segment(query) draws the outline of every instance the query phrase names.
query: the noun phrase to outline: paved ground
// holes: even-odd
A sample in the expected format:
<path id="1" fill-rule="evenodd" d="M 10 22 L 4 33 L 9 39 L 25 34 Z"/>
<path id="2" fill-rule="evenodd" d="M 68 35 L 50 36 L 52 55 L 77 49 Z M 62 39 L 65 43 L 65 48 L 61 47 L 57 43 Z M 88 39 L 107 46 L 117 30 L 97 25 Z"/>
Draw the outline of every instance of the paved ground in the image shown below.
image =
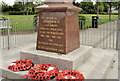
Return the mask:
<path id="1" fill-rule="evenodd" d="M 10 34 L 9 38 L 10 40 L 9 41 L 10 43 L 9 44 L 11 48 L 15 47 L 19 45 L 21 45 L 25 43 L 31 42 L 35 42 L 37 37 L 37 33 L 29 33 L 27 34 L 17 34 L 19 35 L 15 34 Z M 1 44 L 2 48 L 7 48 L 8 46 L 8 36 L 6 35 L 3 36 L 2 34 L 1 39 Z M 16 31 L 16 33 L 17 33 L 17 32 Z"/>
<path id="2" fill-rule="evenodd" d="M 23 46 L 20 46 L 16 48 L 12 49 L 9 50 L 9 51 L 5 49 L 4 51 L 3 49 L 2 57 L 3 63 L 2 61 L 2 66 L 6 67 L 5 66 L 7 67 L 8 65 L 9 64 L 14 61 L 17 60 L 21 59 L 19 58 L 20 56 L 20 51 L 25 49 L 32 48 L 30 47 L 34 45 L 32 44 L 36 45 L 34 44 L 36 43 L 33 43 L 31 44 Z M 111 67 L 109 72 L 107 78 L 112 78 L 110 77 L 115 78 L 116 78 L 117 74 L 116 74 L 118 67 L 118 58 L 117 60 L 118 55 L 116 53 L 114 58 L 115 60 L 115 61 L 114 65 Z M 111 49 L 113 50 L 109 49 L 103 49 L 106 50 L 109 52 L 113 52 L 116 50 Z"/>

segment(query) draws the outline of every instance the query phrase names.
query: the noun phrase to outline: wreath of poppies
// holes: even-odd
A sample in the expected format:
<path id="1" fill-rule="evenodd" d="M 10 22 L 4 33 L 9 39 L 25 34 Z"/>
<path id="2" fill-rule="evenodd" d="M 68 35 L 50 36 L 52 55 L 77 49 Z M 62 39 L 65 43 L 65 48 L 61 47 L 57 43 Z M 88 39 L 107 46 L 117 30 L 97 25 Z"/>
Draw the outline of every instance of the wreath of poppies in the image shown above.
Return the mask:
<path id="1" fill-rule="evenodd" d="M 67 80 L 72 81 L 84 81 L 85 78 L 84 78 L 83 74 L 82 74 L 79 72 L 75 70 L 64 70 L 60 72 L 59 71 L 58 76 L 55 77 L 57 81 L 67 81 L 65 80 L 69 81 Z"/>
<path id="2" fill-rule="evenodd" d="M 47 64 L 38 64 L 36 65 L 29 70 L 28 75 L 23 76 L 26 78 L 30 77 L 31 79 L 38 80 L 49 80 L 55 78 L 55 75 L 56 77 L 59 72 L 58 66 L 57 68 L 55 65 Z"/>
<path id="3" fill-rule="evenodd" d="M 9 65 L 8 68 L 10 71 L 23 71 L 28 70 L 33 66 L 35 65 L 32 63 L 31 64 L 31 60 L 24 59 L 22 60 L 16 61 Z"/>
<path id="4" fill-rule="evenodd" d="M 84 81 L 85 78 L 84 78 L 83 74 L 82 74 L 79 72 L 75 70 L 64 70 L 60 72 L 59 73 L 59 68 L 54 65 L 48 64 L 40 64 L 34 65 L 31 61 L 31 60 L 24 59 L 22 60 L 16 61 L 14 62 L 9 66 L 8 67 L 9 70 L 12 71 L 22 71 L 29 70 L 28 73 L 28 75 L 24 75 L 24 78 L 28 78 L 36 80 L 44 80 L 42 81 L 49 80 L 54 79 L 54 78 L 58 81 L 69 81 L 67 80 L 72 81 Z"/>

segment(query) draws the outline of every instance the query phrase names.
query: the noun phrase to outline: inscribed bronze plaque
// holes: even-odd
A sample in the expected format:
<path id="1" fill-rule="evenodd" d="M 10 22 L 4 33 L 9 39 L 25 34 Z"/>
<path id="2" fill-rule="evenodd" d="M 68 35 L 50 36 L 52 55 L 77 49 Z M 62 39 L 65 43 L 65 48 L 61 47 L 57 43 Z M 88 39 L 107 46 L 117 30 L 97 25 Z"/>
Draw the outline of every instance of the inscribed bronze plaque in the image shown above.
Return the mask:
<path id="1" fill-rule="evenodd" d="M 39 14 L 39 23 L 38 30 L 37 45 L 37 50 L 44 50 L 54 52 L 61 53 L 65 53 L 66 49 L 65 51 L 65 12 L 58 12 L 60 13 L 56 12 L 43 12 Z"/>

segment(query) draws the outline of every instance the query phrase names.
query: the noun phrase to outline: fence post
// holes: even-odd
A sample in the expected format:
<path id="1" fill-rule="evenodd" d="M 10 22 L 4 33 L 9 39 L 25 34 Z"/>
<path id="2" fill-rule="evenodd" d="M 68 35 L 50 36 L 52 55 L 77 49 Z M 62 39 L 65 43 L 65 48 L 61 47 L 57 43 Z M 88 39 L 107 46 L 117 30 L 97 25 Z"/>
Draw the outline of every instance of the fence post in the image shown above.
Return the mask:
<path id="1" fill-rule="evenodd" d="M 8 29 L 8 51 L 10 48 L 10 44 L 9 33 L 9 29 L 10 23 L 9 25 L 10 22 L 8 17 L 7 25 Z"/>
<path id="2" fill-rule="evenodd" d="M 118 37 L 119 31 L 118 27 L 119 29 L 119 18 L 117 18 L 117 22 L 116 33 L 116 50 L 118 50 L 118 39 L 119 35 Z"/>

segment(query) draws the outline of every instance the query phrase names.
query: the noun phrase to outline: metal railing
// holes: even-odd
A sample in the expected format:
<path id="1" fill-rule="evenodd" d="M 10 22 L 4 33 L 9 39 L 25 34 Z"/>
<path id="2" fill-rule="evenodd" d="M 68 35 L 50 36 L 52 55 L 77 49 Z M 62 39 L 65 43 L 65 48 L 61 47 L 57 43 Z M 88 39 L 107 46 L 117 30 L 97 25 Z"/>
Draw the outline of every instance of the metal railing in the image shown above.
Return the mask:
<path id="1" fill-rule="evenodd" d="M 3 20 L 5 19 L 0 19 L 0 23 L 1 35 L 1 44 L 2 48 L 7 48 L 9 49 L 17 46 L 22 45 L 26 43 L 26 44 L 28 43 L 35 42 L 36 40 L 36 36 L 35 27 L 33 23 L 33 18 L 23 18 L 25 19 L 21 18 L 17 19 L 13 18 L 14 19 L 10 18 L 12 19 L 6 18 L 8 19 Z"/>
<path id="2" fill-rule="evenodd" d="M 81 28 L 80 29 L 80 41 L 81 45 L 86 45 L 96 47 L 107 48 L 111 48 L 116 49 L 118 48 L 117 44 L 118 46 L 118 22 L 119 24 L 118 20 L 119 21 L 118 19 L 109 21 L 107 20 L 99 19 L 98 22 L 98 27 L 96 27 L 96 21 L 91 22 L 89 19 L 87 19 L 83 22 L 86 23 L 82 26 L 79 27 L 83 27 Z M 82 19 L 81 21 L 80 19 L 80 24 L 81 26 L 81 23 L 83 23 Z M 95 24 L 91 24 L 92 22 L 93 23 Z M 94 27 L 93 25 L 94 25 L 95 25 Z"/>
<path id="3" fill-rule="evenodd" d="M 92 22 L 95 24 L 93 24 L 92 23 L 90 19 L 86 19 L 85 21 L 81 20 L 79 21 L 80 25 L 80 44 L 83 45 L 91 46 L 95 47 L 108 48 L 118 49 L 118 33 L 119 19 L 114 20 L 110 21 L 105 20 L 101 19 L 98 20 L 98 27 L 96 27 L 96 21 Z M 6 48 L 11 49 L 9 48 L 15 47 L 21 45 L 28 44 L 26 43 L 36 42 L 37 38 L 37 33 L 35 32 L 36 30 L 34 25 L 33 18 L 28 18 L 22 19 L 24 18 L 15 19 L 15 18 L 13 19 L 9 18 L 5 20 L 1 19 L 0 20 L 1 39 L 1 44 L 2 48 Z M 93 25 L 94 25 L 95 26 L 91 26 Z"/>

